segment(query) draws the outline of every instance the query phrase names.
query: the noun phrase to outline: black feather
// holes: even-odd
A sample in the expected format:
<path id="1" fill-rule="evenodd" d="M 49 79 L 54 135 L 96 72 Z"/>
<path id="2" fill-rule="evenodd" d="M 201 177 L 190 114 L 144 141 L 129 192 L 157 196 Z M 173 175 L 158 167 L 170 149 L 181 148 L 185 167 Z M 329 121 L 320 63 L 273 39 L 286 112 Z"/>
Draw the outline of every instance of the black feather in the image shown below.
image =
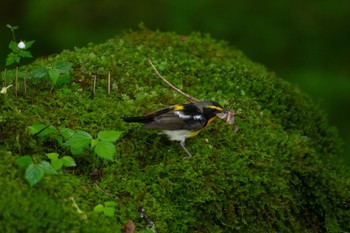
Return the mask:
<path id="1" fill-rule="evenodd" d="M 131 123 L 129 122 L 145 123 L 149 123 L 153 121 L 153 119 L 149 117 L 145 116 L 141 116 L 137 117 L 122 117 L 122 119 L 126 122 Z"/>

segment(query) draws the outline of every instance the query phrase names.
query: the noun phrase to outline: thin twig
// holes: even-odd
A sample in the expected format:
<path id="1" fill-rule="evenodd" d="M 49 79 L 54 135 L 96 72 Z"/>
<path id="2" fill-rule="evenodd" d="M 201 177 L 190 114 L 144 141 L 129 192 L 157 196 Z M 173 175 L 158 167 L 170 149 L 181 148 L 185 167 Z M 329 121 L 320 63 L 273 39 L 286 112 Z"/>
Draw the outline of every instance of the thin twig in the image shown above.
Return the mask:
<path id="1" fill-rule="evenodd" d="M 86 220 L 88 219 L 88 217 L 86 213 L 80 209 L 75 200 L 74 196 L 72 196 L 68 198 L 73 202 L 72 206 L 76 208 L 77 212 L 82 215 L 83 219 Z"/>
<path id="2" fill-rule="evenodd" d="M 7 68 L 5 68 L 4 73 L 4 86 L 6 86 L 6 80 Z"/>
<path id="3" fill-rule="evenodd" d="M 95 73 L 94 78 L 93 91 L 94 95 L 95 94 L 96 88 L 96 82 L 97 76 Z"/>
<path id="4" fill-rule="evenodd" d="M 111 79 L 110 70 L 108 73 L 108 95 L 110 95 L 110 91 Z"/>
<path id="5" fill-rule="evenodd" d="M 26 78 L 23 79 L 24 87 L 24 96 L 26 96 L 27 92 L 26 79 Z"/>
<path id="6" fill-rule="evenodd" d="M 18 65 L 16 68 L 15 84 L 15 92 L 16 100 L 18 97 L 18 91 L 19 87 L 18 82 Z"/>
<path id="7" fill-rule="evenodd" d="M 199 101 L 199 100 L 194 97 L 189 95 L 186 93 L 185 93 L 176 87 L 163 77 L 158 71 L 152 62 L 148 57 L 147 59 L 148 61 L 152 67 L 155 71 L 158 77 L 159 77 L 172 88 L 176 91 L 183 95 L 187 97 L 187 98 L 191 103 L 195 103 Z"/>
<path id="8" fill-rule="evenodd" d="M 117 200 L 119 200 L 119 197 L 113 194 L 109 193 L 105 191 L 96 183 L 95 184 L 95 185 L 100 191 L 106 195 L 111 197 Z"/>
<path id="9" fill-rule="evenodd" d="M 91 99 L 94 99 L 95 95 L 96 87 L 96 83 L 97 75 L 96 74 L 92 77 L 94 77 L 93 82 L 93 84 L 90 96 Z"/>

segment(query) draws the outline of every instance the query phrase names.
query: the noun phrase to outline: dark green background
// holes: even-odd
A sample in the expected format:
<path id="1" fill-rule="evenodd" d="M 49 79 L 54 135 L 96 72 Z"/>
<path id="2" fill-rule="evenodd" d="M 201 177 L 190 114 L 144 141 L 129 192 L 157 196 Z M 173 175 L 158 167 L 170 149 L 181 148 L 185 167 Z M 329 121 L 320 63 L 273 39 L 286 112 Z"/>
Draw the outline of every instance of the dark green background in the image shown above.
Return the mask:
<path id="1" fill-rule="evenodd" d="M 176 1 L 154 0 L 147 1 L 139 0 L 131 1 L 113 0 L 101 1 L 55 0 L 51 1 L 41 0 L 3 0 L 0 4 L 0 70 L 4 69 L 6 55 L 9 51 L 7 46 L 12 37 L 9 30 L 4 26 L 8 23 L 19 26 L 16 35 L 18 39 L 29 40 L 37 40 L 31 50 L 34 58 L 60 52 L 64 49 L 72 49 L 76 46 L 83 47 L 89 42 L 100 43 L 131 27 L 135 29 L 140 22 L 152 30 L 171 31 L 186 35 L 192 31 L 198 31 L 211 34 L 214 38 L 226 40 L 234 47 L 240 49 L 253 60 L 265 65 L 280 77 L 288 80 L 312 95 L 316 104 L 320 105 L 329 116 L 331 124 L 337 126 L 345 144 L 344 156 L 350 165 L 350 160 L 348 156 L 350 149 L 350 125 L 349 121 L 350 101 L 350 41 L 350 2 L 346 0 L 333 1 L 329 0 L 318 0 L 303 1 L 299 0 L 265 1 L 193 0 L 180 0 Z M 31 62 L 28 58 L 23 62 Z"/>

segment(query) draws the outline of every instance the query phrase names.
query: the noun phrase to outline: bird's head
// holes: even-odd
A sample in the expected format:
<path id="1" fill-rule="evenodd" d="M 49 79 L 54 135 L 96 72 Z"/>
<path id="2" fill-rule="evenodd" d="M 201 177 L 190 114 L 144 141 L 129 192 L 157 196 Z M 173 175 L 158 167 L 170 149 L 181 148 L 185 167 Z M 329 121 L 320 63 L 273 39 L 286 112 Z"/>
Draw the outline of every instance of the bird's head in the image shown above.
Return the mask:
<path id="1" fill-rule="evenodd" d="M 195 104 L 201 109 L 202 109 L 203 113 L 206 117 L 208 119 L 215 117 L 219 114 L 225 111 L 217 102 L 213 101 L 201 101 Z"/>
<path id="2" fill-rule="evenodd" d="M 226 121 L 226 123 L 227 123 L 234 126 L 234 130 L 236 131 L 239 129 L 238 128 L 234 120 L 234 116 L 237 114 L 234 111 L 230 110 L 226 110 L 221 107 L 221 105 L 214 101 L 203 101 L 196 103 L 198 104 L 202 107 L 203 111 L 203 113 L 207 118 L 208 119 L 214 120 L 217 117 Z"/>

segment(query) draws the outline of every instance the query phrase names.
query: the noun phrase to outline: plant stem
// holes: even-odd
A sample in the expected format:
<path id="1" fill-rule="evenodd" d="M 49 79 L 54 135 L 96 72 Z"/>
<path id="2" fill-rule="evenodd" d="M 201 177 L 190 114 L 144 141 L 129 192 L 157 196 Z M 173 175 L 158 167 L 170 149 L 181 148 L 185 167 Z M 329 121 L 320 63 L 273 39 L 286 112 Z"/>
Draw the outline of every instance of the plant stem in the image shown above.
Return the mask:
<path id="1" fill-rule="evenodd" d="M 111 79 L 110 72 L 109 70 L 108 77 L 108 95 L 110 95 L 110 86 L 111 82 L 110 84 Z"/>
<path id="2" fill-rule="evenodd" d="M 97 76 L 95 73 L 94 78 L 94 83 L 93 88 L 93 92 L 95 95 L 96 87 L 96 82 Z"/>
<path id="3" fill-rule="evenodd" d="M 6 86 L 6 78 L 7 72 L 7 68 L 5 68 L 4 73 L 4 86 Z"/>
<path id="4" fill-rule="evenodd" d="M 111 197 L 117 200 L 119 200 L 119 197 L 116 195 L 109 193 L 105 191 L 96 183 L 95 184 L 95 185 L 100 191 L 106 195 Z"/>
<path id="5" fill-rule="evenodd" d="M 74 197 L 72 196 L 68 198 L 73 202 L 72 206 L 73 204 L 73 207 L 75 207 L 78 213 L 81 214 L 82 214 L 83 219 L 85 220 L 89 219 L 88 218 L 87 214 L 82 211 L 77 204 Z"/>
<path id="6" fill-rule="evenodd" d="M 13 41 L 16 42 L 16 40 L 14 30 L 17 28 L 11 27 L 12 37 L 13 35 Z"/>
<path id="7" fill-rule="evenodd" d="M 16 137 L 16 142 L 18 149 L 18 153 L 21 154 L 21 145 L 19 141 L 20 140 L 19 135 L 18 133 Z"/>
<path id="8" fill-rule="evenodd" d="M 27 92 L 26 87 L 26 79 L 25 77 L 23 81 L 24 87 L 24 95 L 25 97 Z"/>
<path id="9" fill-rule="evenodd" d="M 15 84 L 15 93 L 16 99 L 18 97 L 17 92 L 18 94 L 18 85 L 19 87 L 18 82 L 18 65 L 16 68 Z"/>

